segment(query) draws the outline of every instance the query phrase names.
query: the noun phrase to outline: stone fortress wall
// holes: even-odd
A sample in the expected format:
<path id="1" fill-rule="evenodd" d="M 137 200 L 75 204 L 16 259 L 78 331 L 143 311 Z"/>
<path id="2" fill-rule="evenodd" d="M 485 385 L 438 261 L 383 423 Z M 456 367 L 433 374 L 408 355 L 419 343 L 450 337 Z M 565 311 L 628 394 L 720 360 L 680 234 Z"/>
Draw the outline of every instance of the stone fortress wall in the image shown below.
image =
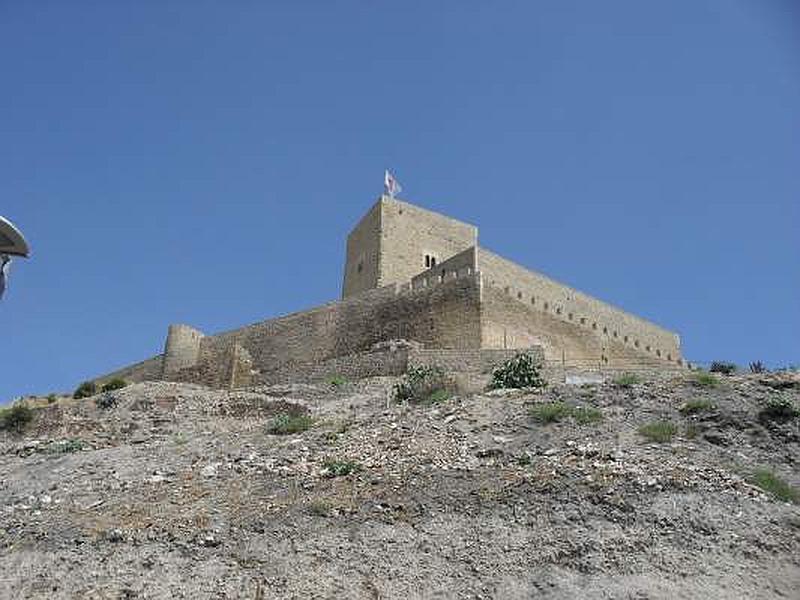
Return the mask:
<path id="1" fill-rule="evenodd" d="M 402 373 L 408 365 L 439 361 L 454 371 L 484 370 L 517 349 L 527 349 L 562 372 L 595 366 L 622 369 L 672 369 L 684 367 L 678 335 L 491 253 L 477 245 L 478 228 L 389 197 L 381 197 L 348 235 L 342 300 L 207 337 L 188 325 L 170 325 L 163 354 L 100 378 L 122 377 L 129 380 L 160 379 L 203 383 L 217 388 L 328 377 Z M 392 340 L 411 340 L 411 344 L 387 344 Z"/>

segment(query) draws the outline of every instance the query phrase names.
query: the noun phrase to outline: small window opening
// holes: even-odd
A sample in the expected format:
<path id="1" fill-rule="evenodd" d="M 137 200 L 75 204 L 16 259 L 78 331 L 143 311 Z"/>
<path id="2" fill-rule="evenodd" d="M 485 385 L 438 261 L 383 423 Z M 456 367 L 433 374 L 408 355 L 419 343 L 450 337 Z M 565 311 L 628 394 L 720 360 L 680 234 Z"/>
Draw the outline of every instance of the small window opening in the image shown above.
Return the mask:
<path id="1" fill-rule="evenodd" d="M 517 295 L 518 299 L 522 300 L 522 292 L 518 292 Z"/>
<path id="2" fill-rule="evenodd" d="M 556 309 L 556 313 L 559 315 L 562 314 L 562 310 L 560 307 Z"/>
<path id="3" fill-rule="evenodd" d="M 603 327 L 603 332 L 604 334 L 608 334 L 608 330 L 607 327 Z"/>
<path id="4" fill-rule="evenodd" d="M 586 324 L 586 318 L 581 318 L 580 321 L 581 324 L 584 325 Z"/>
<path id="5" fill-rule="evenodd" d="M 359 262 L 357 266 L 357 272 L 360 273 L 363 271 L 363 262 Z"/>
<path id="6" fill-rule="evenodd" d="M 650 352 L 651 350 L 651 346 L 649 345 L 646 346 L 646 351 Z"/>
<path id="7" fill-rule="evenodd" d="M 569 313 L 568 316 L 568 318 L 570 321 L 573 320 L 574 315 L 572 314 L 574 313 Z"/>
<path id="8" fill-rule="evenodd" d="M 430 268 L 431 266 L 431 259 L 430 255 L 425 255 L 424 259 L 426 268 Z"/>
<path id="9" fill-rule="evenodd" d="M 549 308 L 549 303 L 547 302 L 545 302 L 544 307 L 545 310 L 548 310 Z"/>
<path id="10" fill-rule="evenodd" d="M 430 260 L 431 264 L 431 268 L 432 267 L 436 266 L 436 257 L 432 256 L 431 256 Z"/>
<path id="11" fill-rule="evenodd" d="M 629 339 L 629 336 L 625 335 L 627 336 L 624 336 L 624 342 L 627 343 L 628 343 Z"/>
<path id="12" fill-rule="evenodd" d="M 637 339 L 634 343 L 635 347 L 637 347 L 637 349 L 640 345 L 640 343 Z"/>
<path id="13" fill-rule="evenodd" d="M 661 351 L 660 349 L 656 349 L 656 355 L 659 357 L 661 357 Z"/>
<path id="14" fill-rule="evenodd" d="M 536 304 L 536 299 L 533 295 L 531 298 L 531 304 L 534 305 Z"/>
<path id="15" fill-rule="evenodd" d="M 616 331 L 613 332 L 613 337 L 616 338 L 618 337 L 618 332 Z"/>
<path id="16" fill-rule="evenodd" d="M 592 324 L 592 329 L 595 330 L 597 329 L 597 324 L 598 323 L 594 322 Z"/>

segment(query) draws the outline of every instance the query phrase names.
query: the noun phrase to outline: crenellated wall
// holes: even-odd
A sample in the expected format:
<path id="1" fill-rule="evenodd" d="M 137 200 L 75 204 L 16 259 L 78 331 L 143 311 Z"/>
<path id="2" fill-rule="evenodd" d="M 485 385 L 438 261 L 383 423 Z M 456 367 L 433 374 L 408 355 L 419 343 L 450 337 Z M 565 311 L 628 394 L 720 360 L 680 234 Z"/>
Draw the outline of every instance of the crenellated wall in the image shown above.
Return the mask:
<path id="1" fill-rule="evenodd" d="M 529 270 L 480 247 L 477 263 L 487 289 L 499 290 L 514 301 L 506 305 L 511 309 L 515 302 L 523 304 L 531 310 L 525 312 L 527 320 L 524 328 L 518 329 L 515 335 L 524 337 L 523 330 L 543 332 L 543 323 L 558 321 L 571 326 L 566 329 L 559 327 L 565 333 L 559 337 L 565 346 L 570 347 L 569 337 L 583 340 L 595 350 L 612 344 L 621 346 L 630 350 L 629 354 L 647 356 L 681 365 L 682 361 L 679 336 L 654 324 L 580 292 L 538 273 Z M 484 329 L 484 342 L 492 347 L 500 347 L 500 330 L 496 325 Z M 503 321 L 508 322 L 512 315 L 505 318 L 495 310 L 493 314 L 493 322 Z M 538 317 L 543 313 L 552 318 L 544 321 Z M 505 328 L 507 332 L 514 329 L 507 324 Z"/>

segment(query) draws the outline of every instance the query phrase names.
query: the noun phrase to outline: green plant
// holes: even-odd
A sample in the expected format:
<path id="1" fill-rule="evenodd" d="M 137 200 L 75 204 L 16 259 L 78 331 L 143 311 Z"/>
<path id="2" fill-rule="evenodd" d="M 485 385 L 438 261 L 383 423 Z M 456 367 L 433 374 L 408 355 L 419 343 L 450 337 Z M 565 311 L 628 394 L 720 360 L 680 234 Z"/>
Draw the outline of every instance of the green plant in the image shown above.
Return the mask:
<path id="1" fill-rule="evenodd" d="M 92 381 L 84 381 L 78 386 L 73 394 L 73 398 L 80 399 L 93 396 L 97 393 L 97 388 L 96 384 Z"/>
<path id="2" fill-rule="evenodd" d="M 763 407 L 759 413 L 759 419 L 763 421 L 766 420 L 787 421 L 800 416 L 800 412 L 793 402 L 790 398 L 782 395 L 776 394 L 767 399 Z"/>
<path id="3" fill-rule="evenodd" d="M 56 394 L 52 393 L 46 397 L 48 404 L 52 404 L 56 402 L 57 401 L 57 397 Z"/>
<path id="4" fill-rule="evenodd" d="M 343 387 L 348 383 L 347 379 L 340 375 L 335 375 L 328 378 L 328 383 L 335 388 L 339 388 Z"/>
<path id="5" fill-rule="evenodd" d="M 594 407 L 587 407 L 581 406 L 572 408 L 571 415 L 578 425 L 585 425 L 598 422 L 603 419 L 603 415 L 601 411 Z"/>
<path id="6" fill-rule="evenodd" d="M 41 451 L 50 454 L 64 454 L 81 451 L 86 447 L 86 443 L 79 439 L 67 439 L 65 440 L 55 441 L 43 447 Z"/>
<path id="7" fill-rule="evenodd" d="M 99 408 L 105 410 L 110 409 L 114 407 L 118 404 L 118 398 L 109 392 L 105 392 L 95 398 L 95 405 Z"/>
<path id="8" fill-rule="evenodd" d="M 715 387 L 719 384 L 719 379 L 712 374 L 704 371 L 695 372 L 689 381 L 696 386 L 700 387 L 704 387 L 708 388 Z"/>
<path id="9" fill-rule="evenodd" d="M 565 403 L 561 402 L 546 402 L 534 405 L 530 410 L 530 414 L 537 422 L 544 423 L 552 423 L 560 421 L 571 415 L 571 407 Z"/>
<path id="10" fill-rule="evenodd" d="M 767 372 L 768 370 L 764 364 L 760 361 L 754 361 L 749 364 L 749 368 L 751 373 L 756 373 L 758 374 Z"/>
<path id="11" fill-rule="evenodd" d="M 612 380 L 612 384 L 617 387 L 625 388 L 629 388 L 636 384 L 641 382 L 640 378 L 634 373 L 625 373 L 620 375 Z"/>
<path id="12" fill-rule="evenodd" d="M 719 373 L 725 375 L 731 375 L 735 373 L 737 369 L 736 365 L 733 363 L 722 361 L 715 361 L 711 363 L 709 368 L 709 372 L 714 373 Z"/>
<path id="13" fill-rule="evenodd" d="M 394 399 L 399 402 L 406 401 L 417 404 L 440 402 L 447 399 L 450 395 L 452 384 L 443 369 L 437 366 L 419 366 L 410 368 L 399 383 L 394 386 Z"/>
<path id="14" fill-rule="evenodd" d="M 690 400 L 680 406 L 679 410 L 682 414 L 687 415 L 696 414 L 705 411 L 714 409 L 715 405 L 709 400 Z"/>
<path id="15" fill-rule="evenodd" d="M 686 428 L 685 435 L 686 439 L 690 439 L 691 440 L 695 439 L 698 435 L 699 431 L 698 427 L 694 424 L 689 424 Z"/>
<path id="16" fill-rule="evenodd" d="M 525 352 L 521 352 L 497 367 L 492 372 L 492 380 L 490 384 L 490 389 L 511 388 L 536 388 L 546 386 L 546 383 L 539 373 L 539 366 L 533 356 Z"/>
<path id="17" fill-rule="evenodd" d="M 751 478 L 751 482 L 775 498 L 785 502 L 789 502 L 800 503 L 800 492 L 782 479 L 773 471 L 766 469 L 758 469 L 753 474 Z"/>
<path id="18" fill-rule="evenodd" d="M 653 442 L 664 443 L 670 442 L 677 432 L 677 426 L 673 423 L 669 421 L 658 421 L 656 422 L 649 423 L 639 428 L 639 433 Z"/>
<path id="19" fill-rule="evenodd" d="M 362 467 L 359 463 L 349 460 L 326 459 L 323 464 L 327 477 L 331 478 L 349 475 L 349 474 L 360 471 Z"/>
<path id="20" fill-rule="evenodd" d="M 107 392 L 116 390 L 121 389 L 127 386 L 127 382 L 120 378 L 114 378 L 109 381 L 102 386 L 101 391 L 103 392 Z"/>
<path id="21" fill-rule="evenodd" d="M 9 408 L 0 409 L 0 429 L 21 432 L 33 418 L 33 410 L 28 406 L 22 402 L 18 402 Z"/>
<path id="22" fill-rule="evenodd" d="M 291 415 L 286 413 L 282 413 L 274 418 L 267 426 L 267 432 L 274 435 L 289 435 L 303 432 L 307 430 L 313 425 L 314 421 L 310 416 L 304 415 Z"/>

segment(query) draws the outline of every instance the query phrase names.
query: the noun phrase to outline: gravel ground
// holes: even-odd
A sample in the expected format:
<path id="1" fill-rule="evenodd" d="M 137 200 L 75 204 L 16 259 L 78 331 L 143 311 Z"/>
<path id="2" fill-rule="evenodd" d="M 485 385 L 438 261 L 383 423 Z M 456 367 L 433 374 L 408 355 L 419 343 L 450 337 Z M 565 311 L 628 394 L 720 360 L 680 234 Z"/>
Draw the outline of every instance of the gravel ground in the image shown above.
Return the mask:
<path id="1" fill-rule="evenodd" d="M 753 472 L 766 467 L 796 489 L 800 486 L 800 418 L 771 418 L 762 411 L 777 396 L 800 405 L 800 377 L 783 374 L 723 377 L 715 387 L 699 386 L 691 375 L 630 385 L 553 386 L 543 391 L 500 391 L 454 398 L 432 405 L 401 405 L 390 401 L 392 379 L 380 378 L 342 385 L 292 385 L 223 392 L 186 384 L 144 383 L 84 400 L 61 399 L 36 410 L 35 419 L 22 434 L 0 433 L 0 598 L 331 598 L 387 599 L 402 598 L 618 598 L 641 600 L 655 598 L 800 598 L 800 505 L 779 500 L 752 483 Z M 531 411 L 550 401 L 599 409 L 601 419 L 580 425 L 572 415 L 552 424 L 538 422 Z M 270 434 L 270 425 L 279 414 L 308 415 L 314 422 L 308 431 L 287 435 Z M 677 430 L 670 442 L 650 442 L 638 429 L 653 421 L 670 421 Z"/>

